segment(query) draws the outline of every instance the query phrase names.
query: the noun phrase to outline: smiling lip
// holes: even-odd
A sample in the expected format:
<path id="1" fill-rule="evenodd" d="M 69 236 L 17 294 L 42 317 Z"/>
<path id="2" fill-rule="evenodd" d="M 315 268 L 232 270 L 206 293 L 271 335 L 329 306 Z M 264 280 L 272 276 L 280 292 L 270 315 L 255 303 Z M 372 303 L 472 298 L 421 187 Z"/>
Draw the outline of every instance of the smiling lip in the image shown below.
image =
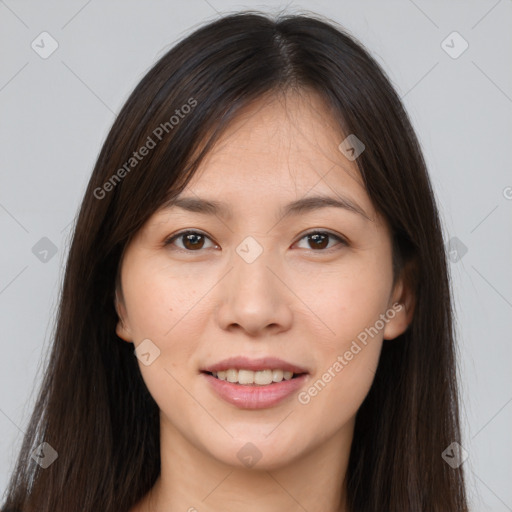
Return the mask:
<path id="1" fill-rule="evenodd" d="M 201 374 L 218 396 L 227 402 L 241 409 L 263 409 L 273 407 L 300 389 L 308 378 L 309 372 L 305 369 L 277 358 L 270 357 L 257 359 L 250 359 L 242 357 L 233 357 L 202 369 Z M 291 379 L 266 385 L 244 385 L 219 379 L 208 372 L 224 371 L 230 369 L 243 369 L 255 371 L 270 369 L 278 369 L 293 372 L 295 376 Z"/>
<path id="2" fill-rule="evenodd" d="M 231 404 L 243 409 L 265 409 L 276 405 L 303 386 L 308 375 L 304 374 L 281 382 L 262 386 L 258 385 L 243 385 L 221 380 L 207 373 L 201 373 L 212 388 L 222 399 Z"/>
<path id="3" fill-rule="evenodd" d="M 255 371 L 269 369 L 280 369 L 284 371 L 290 371 L 296 374 L 300 374 L 309 373 L 307 369 L 298 366 L 287 362 L 278 358 L 271 357 L 267 357 L 255 359 L 251 359 L 244 357 L 232 357 L 201 369 L 202 372 L 216 372 L 231 369 L 243 369 Z"/>

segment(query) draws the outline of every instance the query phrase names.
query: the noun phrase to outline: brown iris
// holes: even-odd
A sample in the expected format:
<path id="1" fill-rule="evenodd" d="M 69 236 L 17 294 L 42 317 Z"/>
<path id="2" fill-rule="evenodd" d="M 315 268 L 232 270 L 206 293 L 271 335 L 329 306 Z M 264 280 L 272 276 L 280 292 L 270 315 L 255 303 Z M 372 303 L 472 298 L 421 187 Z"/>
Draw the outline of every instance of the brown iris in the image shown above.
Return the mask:
<path id="1" fill-rule="evenodd" d="M 193 233 L 189 233 L 181 235 L 183 240 L 183 244 L 185 248 L 190 250 L 201 249 L 204 244 L 205 236 L 201 234 Z"/>
<path id="2" fill-rule="evenodd" d="M 329 235 L 319 233 L 315 234 L 308 235 L 308 240 L 309 242 L 313 241 L 314 245 L 313 249 L 324 249 L 328 244 Z"/>

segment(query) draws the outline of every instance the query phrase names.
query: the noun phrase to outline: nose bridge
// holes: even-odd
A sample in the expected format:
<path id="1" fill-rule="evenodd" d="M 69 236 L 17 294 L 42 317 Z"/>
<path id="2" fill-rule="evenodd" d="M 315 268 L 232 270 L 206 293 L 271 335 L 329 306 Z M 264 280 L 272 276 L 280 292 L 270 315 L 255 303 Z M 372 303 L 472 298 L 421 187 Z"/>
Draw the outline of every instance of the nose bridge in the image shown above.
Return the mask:
<path id="1" fill-rule="evenodd" d="M 288 303 L 290 298 L 286 292 L 286 288 L 274 274 L 279 274 L 279 263 L 269 249 L 264 249 L 262 244 L 252 237 L 247 237 L 236 248 L 231 258 L 231 264 L 232 268 L 223 284 L 221 302 L 218 319 L 223 329 L 235 324 L 253 335 L 273 325 L 273 329 L 284 330 L 290 327 L 292 319 L 292 314 Z"/>
<path id="2" fill-rule="evenodd" d="M 239 301 L 242 300 L 246 301 L 252 298 L 259 300 L 265 295 L 266 302 L 270 302 L 274 294 L 272 288 L 275 288 L 275 283 L 270 283 L 272 275 L 268 267 L 272 267 L 270 251 L 264 251 L 254 259 L 247 260 L 237 252 L 233 257 L 233 264 L 234 266 L 233 273 L 238 285 L 233 290 L 237 296 Z"/>
<path id="3" fill-rule="evenodd" d="M 252 311 L 254 315 L 258 310 L 262 314 L 273 309 L 280 293 L 276 285 L 275 279 L 268 267 L 272 267 L 272 257 L 271 250 L 264 247 L 252 237 L 247 237 L 237 248 L 232 258 L 233 272 L 236 285 L 232 288 L 233 296 L 240 311 L 248 314 Z"/>

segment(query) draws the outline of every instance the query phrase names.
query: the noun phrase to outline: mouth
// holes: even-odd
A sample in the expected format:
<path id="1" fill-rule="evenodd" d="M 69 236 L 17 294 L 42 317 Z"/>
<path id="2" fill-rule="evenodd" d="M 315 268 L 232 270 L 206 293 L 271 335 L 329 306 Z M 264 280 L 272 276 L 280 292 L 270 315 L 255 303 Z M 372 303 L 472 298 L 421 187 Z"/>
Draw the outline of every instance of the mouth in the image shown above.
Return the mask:
<path id="1" fill-rule="evenodd" d="M 263 409 L 276 406 L 284 400 L 300 390 L 308 380 L 309 373 L 306 369 L 275 358 L 263 358 L 254 360 L 239 357 L 228 359 L 199 371 L 216 395 L 225 401 L 241 409 Z"/>

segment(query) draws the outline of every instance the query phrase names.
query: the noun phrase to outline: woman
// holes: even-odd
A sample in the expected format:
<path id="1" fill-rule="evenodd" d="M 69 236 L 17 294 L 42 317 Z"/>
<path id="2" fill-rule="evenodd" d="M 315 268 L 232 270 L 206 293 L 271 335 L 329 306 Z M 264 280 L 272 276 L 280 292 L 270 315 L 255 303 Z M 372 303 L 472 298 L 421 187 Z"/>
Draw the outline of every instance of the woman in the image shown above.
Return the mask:
<path id="1" fill-rule="evenodd" d="M 442 453 L 460 439 L 450 291 L 439 218 L 421 149 L 401 102 L 381 69 L 363 47 L 335 24 L 313 16 L 282 16 L 275 20 L 258 13 L 246 12 L 223 17 L 195 31 L 163 56 L 138 85 L 122 109 L 103 146 L 83 200 L 70 251 L 50 361 L 2 511 L 204 511 L 257 510 L 462 512 L 467 510 L 462 466 L 446 463 Z"/>

